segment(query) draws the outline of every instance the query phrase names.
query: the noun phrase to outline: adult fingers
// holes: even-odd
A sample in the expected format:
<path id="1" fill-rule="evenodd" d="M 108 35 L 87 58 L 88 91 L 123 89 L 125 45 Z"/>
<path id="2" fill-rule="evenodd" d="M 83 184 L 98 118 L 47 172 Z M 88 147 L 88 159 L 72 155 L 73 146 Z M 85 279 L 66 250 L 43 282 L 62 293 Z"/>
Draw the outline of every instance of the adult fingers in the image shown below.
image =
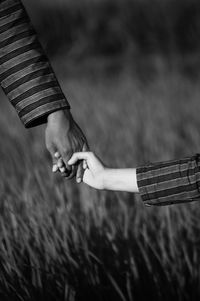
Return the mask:
<path id="1" fill-rule="evenodd" d="M 84 170 L 88 168 L 87 161 L 85 160 L 83 160 L 83 168 Z"/>
<path id="2" fill-rule="evenodd" d="M 54 153 L 53 160 L 54 162 L 52 170 L 54 172 L 58 172 L 56 171 L 60 170 L 60 172 L 64 172 L 64 164 L 60 155 L 58 151 Z"/>
<path id="3" fill-rule="evenodd" d="M 65 163 L 64 163 L 62 158 L 59 158 L 57 162 L 57 164 L 59 168 L 60 169 L 65 168 Z"/>
<path id="4" fill-rule="evenodd" d="M 70 159 L 71 153 L 66 151 L 65 151 L 61 152 L 62 163 L 63 162 L 65 167 L 66 167 L 67 170 L 71 171 L 71 166 L 68 165 L 68 160 Z"/>
<path id="5" fill-rule="evenodd" d="M 57 172 L 59 168 L 58 167 L 56 163 L 54 165 L 53 163 L 52 171 L 53 173 Z"/>
<path id="6" fill-rule="evenodd" d="M 53 173 L 57 172 L 58 168 L 57 164 L 57 160 L 55 156 L 53 155 L 55 155 L 55 151 L 56 151 L 54 146 L 52 146 L 48 148 L 48 150 L 51 156 L 52 160 L 52 166 L 53 164 L 52 168 L 52 172 L 55 172 Z"/>
<path id="7" fill-rule="evenodd" d="M 61 156 L 59 152 L 58 151 L 54 153 L 54 157 L 57 159 L 61 158 Z"/>
<path id="8" fill-rule="evenodd" d="M 67 180 L 69 180 L 75 176 L 75 168 L 68 164 L 68 162 L 71 156 L 71 153 L 67 152 L 62 152 L 64 153 L 60 155 L 62 155 L 62 159 L 64 163 L 65 169 L 65 175 L 64 175 Z"/>
<path id="9" fill-rule="evenodd" d="M 58 162 L 57 160 L 57 164 L 59 171 L 60 171 L 62 176 L 65 177 L 69 177 L 70 173 L 71 175 L 71 170 L 69 170 L 67 169 L 63 159 L 61 158 L 63 157 L 59 157 Z"/>
<path id="10" fill-rule="evenodd" d="M 75 170 L 74 166 L 70 167 L 70 170 L 66 168 L 66 166 L 64 160 L 59 152 L 57 151 L 54 155 L 54 156 L 57 160 L 56 171 L 60 171 L 62 177 L 64 177 L 68 179 L 70 179 L 76 175 L 74 173 L 73 175 L 74 168 Z"/>

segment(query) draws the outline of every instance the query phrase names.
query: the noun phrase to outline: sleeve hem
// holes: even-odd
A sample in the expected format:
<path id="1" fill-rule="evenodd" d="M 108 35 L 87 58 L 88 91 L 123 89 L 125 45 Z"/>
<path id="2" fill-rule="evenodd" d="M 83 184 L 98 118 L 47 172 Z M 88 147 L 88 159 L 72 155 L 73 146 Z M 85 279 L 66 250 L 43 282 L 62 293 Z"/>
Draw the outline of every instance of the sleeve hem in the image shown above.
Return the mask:
<path id="1" fill-rule="evenodd" d="M 146 201 L 148 194 L 148 193 L 145 187 L 140 184 L 140 180 L 142 179 L 142 172 L 143 168 L 139 168 L 139 166 L 136 170 L 137 182 L 139 193 L 142 200 L 144 204 L 144 205 L 149 206 L 151 206 L 151 204 Z"/>
<path id="2" fill-rule="evenodd" d="M 21 120 L 25 127 L 26 128 L 30 128 L 41 125 L 42 124 L 47 123 L 47 119 L 48 115 L 52 113 L 57 111 L 66 109 L 70 110 L 70 105 L 66 103 L 61 105 L 60 104 L 56 107 L 51 107 L 43 112 L 34 116 L 31 116 L 29 117 L 25 115 L 26 116 L 21 117 Z"/>

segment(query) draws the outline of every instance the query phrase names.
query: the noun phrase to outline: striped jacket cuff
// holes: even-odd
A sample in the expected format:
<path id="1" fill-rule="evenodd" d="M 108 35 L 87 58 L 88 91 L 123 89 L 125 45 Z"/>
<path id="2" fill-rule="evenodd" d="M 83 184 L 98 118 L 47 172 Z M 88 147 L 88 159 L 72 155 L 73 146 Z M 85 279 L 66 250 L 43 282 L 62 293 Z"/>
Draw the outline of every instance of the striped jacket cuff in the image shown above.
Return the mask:
<path id="1" fill-rule="evenodd" d="M 31 127 L 46 122 L 47 115 L 57 110 L 69 108 L 69 105 L 63 93 L 48 59 L 45 55 L 23 5 L 20 0 L 5 0 L 0 2 L 0 83 L 5 93 L 16 110 L 25 127 Z"/>
<path id="2" fill-rule="evenodd" d="M 142 167 L 137 167 L 137 182 L 140 194 L 143 201 L 146 205 L 166 205 L 178 203 L 189 202 L 200 199 L 200 156 L 198 153 L 197 155 L 179 160 L 170 161 L 159 163 L 150 164 Z"/>
<path id="3" fill-rule="evenodd" d="M 19 116 L 22 122 L 26 128 L 34 127 L 47 122 L 47 119 L 48 115 L 56 111 L 66 109 L 70 109 L 70 108 L 66 100 L 67 99 L 61 99 L 51 102 L 46 103 L 48 104 L 44 104 L 32 110 L 28 111 L 28 113 L 24 114 L 21 113 L 23 112 L 19 112 Z"/>

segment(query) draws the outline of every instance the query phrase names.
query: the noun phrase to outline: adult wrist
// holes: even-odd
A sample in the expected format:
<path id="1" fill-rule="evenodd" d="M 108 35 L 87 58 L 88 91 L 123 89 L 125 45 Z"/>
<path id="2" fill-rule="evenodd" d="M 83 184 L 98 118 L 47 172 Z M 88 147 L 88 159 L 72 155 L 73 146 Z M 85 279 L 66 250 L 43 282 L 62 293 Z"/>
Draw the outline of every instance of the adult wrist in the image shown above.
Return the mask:
<path id="1" fill-rule="evenodd" d="M 47 120 L 47 121 L 51 123 L 58 122 L 56 121 L 63 119 L 61 118 L 65 117 L 65 119 L 70 121 L 70 120 L 72 117 L 70 110 L 71 109 L 60 109 L 62 110 L 58 110 L 53 112 L 48 115 Z"/>

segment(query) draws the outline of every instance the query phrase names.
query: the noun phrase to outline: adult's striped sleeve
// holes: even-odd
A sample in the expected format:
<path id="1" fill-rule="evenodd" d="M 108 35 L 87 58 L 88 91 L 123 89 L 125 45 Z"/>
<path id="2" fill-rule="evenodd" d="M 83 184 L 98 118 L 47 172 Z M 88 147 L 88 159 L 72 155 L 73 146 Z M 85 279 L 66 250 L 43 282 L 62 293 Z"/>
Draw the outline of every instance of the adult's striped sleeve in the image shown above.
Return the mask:
<path id="1" fill-rule="evenodd" d="M 0 83 L 5 93 L 16 110 L 25 127 L 31 127 L 46 122 L 48 115 L 57 110 L 69 108 L 69 104 L 66 99 L 63 93 L 48 59 L 45 54 L 38 39 L 34 29 L 23 5 L 20 0 L 0 0 Z"/>
<path id="2" fill-rule="evenodd" d="M 137 168 L 137 181 L 140 195 L 143 201 L 146 205 L 167 205 L 171 204 L 189 202 L 197 200 L 200 200 L 200 155 L 196 154 L 195 156 L 186 158 L 179 160 L 170 161 L 159 163 L 149 164 L 145 166 Z"/>

